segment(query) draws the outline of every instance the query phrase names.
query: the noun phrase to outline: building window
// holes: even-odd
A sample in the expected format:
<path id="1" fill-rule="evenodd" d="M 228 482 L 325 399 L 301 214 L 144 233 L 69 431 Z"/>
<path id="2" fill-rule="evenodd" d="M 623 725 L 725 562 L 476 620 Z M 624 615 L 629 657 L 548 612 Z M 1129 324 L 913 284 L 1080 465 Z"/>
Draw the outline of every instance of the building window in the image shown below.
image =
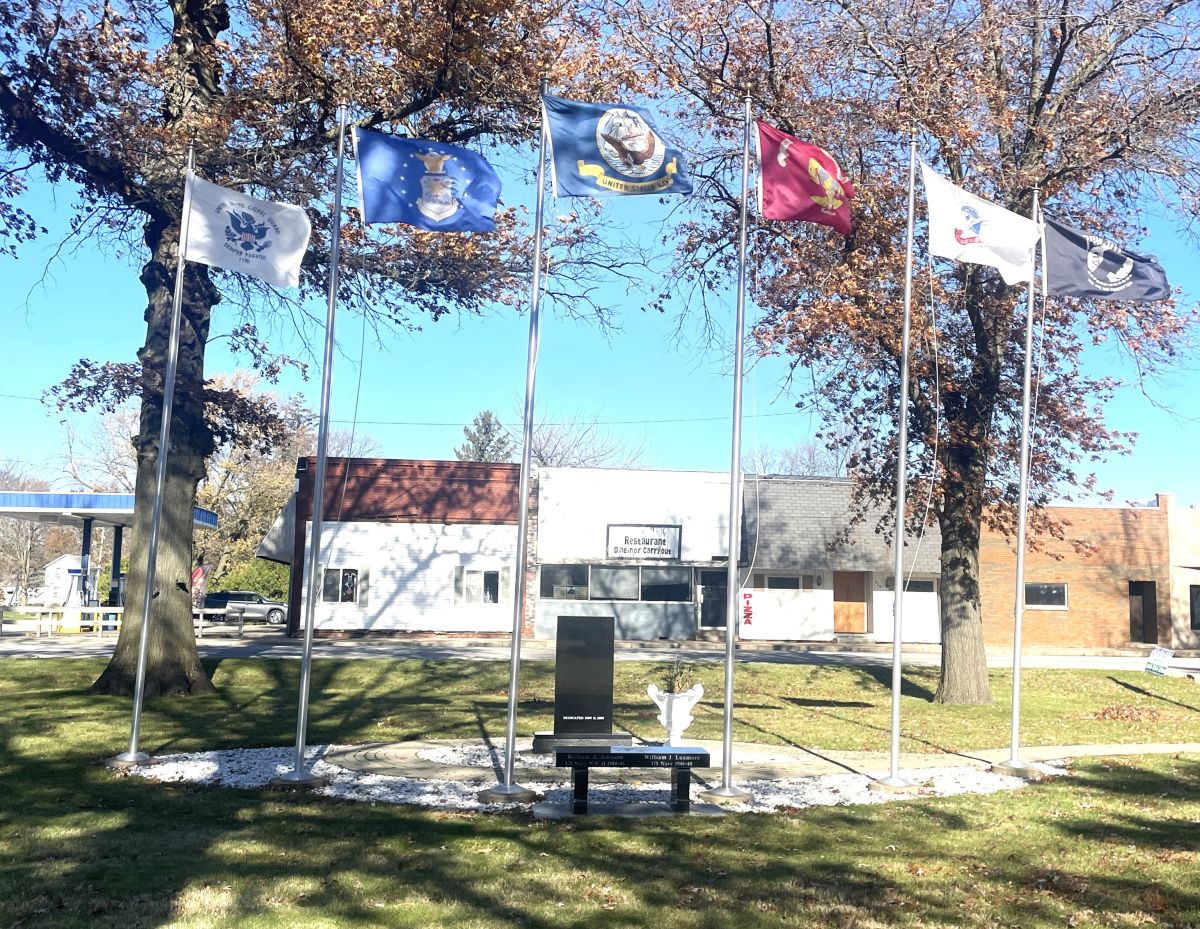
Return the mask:
<path id="1" fill-rule="evenodd" d="M 1026 583 L 1025 588 L 1025 604 L 1027 608 L 1057 610 L 1067 610 L 1067 585 L 1063 583 Z"/>
<path id="2" fill-rule="evenodd" d="M 349 568 L 332 568 L 324 570 L 322 582 L 322 601 L 329 603 L 364 603 L 366 571 Z"/>
<path id="3" fill-rule="evenodd" d="M 691 568 L 679 567 L 666 567 L 662 568 L 641 568 L 641 600 L 646 601 L 690 601 L 692 597 L 691 585 L 692 573 Z"/>
<path id="4" fill-rule="evenodd" d="M 469 569 L 458 565 L 455 569 L 455 605 L 474 604 L 499 604 L 501 597 L 501 586 L 507 587 L 508 568 L 493 570 L 479 569 Z"/>
<path id="5" fill-rule="evenodd" d="M 545 565 L 541 567 L 540 594 L 541 599 L 565 600 L 624 601 L 675 601 L 690 602 L 692 598 L 693 569 L 689 567 L 651 567 L 600 565 Z"/>
<path id="6" fill-rule="evenodd" d="M 815 589 L 816 576 L 812 574 L 804 574 L 797 576 L 773 576 L 760 573 L 755 573 L 753 588 L 761 590 L 796 590 L 811 591 Z"/>
<path id="7" fill-rule="evenodd" d="M 935 581 L 931 579 L 924 579 L 922 580 L 914 579 L 908 581 L 905 588 L 906 592 L 913 593 L 935 593 Z M 1028 596 L 1028 587 L 1027 589 L 1027 598 Z"/>
<path id="8" fill-rule="evenodd" d="M 1191 585 L 1189 589 L 1190 593 L 1190 627 L 1192 631 L 1200 631 L 1200 585 Z"/>
<path id="9" fill-rule="evenodd" d="M 576 599 L 585 600 L 589 598 L 588 565 L 543 565 L 541 568 L 540 597 L 544 599 Z"/>
<path id="10" fill-rule="evenodd" d="M 639 596 L 639 569 L 635 567 L 593 566 L 591 570 L 590 583 L 590 598 L 598 600 L 637 600 Z"/>

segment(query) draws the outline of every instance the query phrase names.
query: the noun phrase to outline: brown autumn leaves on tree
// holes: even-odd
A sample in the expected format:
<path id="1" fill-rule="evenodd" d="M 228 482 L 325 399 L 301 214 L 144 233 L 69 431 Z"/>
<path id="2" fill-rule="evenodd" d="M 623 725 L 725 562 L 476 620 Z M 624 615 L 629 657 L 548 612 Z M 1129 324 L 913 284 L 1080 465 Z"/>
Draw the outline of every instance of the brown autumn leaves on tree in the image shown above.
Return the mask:
<path id="1" fill-rule="evenodd" d="M 751 94 L 753 114 L 830 149 L 856 184 L 855 233 L 846 241 L 817 226 L 777 223 L 752 225 L 753 300 L 763 315 L 754 332 L 762 351 L 786 353 L 814 386 L 809 402 L 850 426 L 863 503 L 890 497 L 894 473 L 908 141 L 915 131 L 920 154 L 958 184 L 1026 215 L 1036 186 L 1050 214 L 1133 243 L 1142 241 L 1140 204 L 1158 199 L 1196 216 L 1198 75 L 1195 3 L 979 2 L 848 0 L 820 5 L 699 0 L 567 5 L 484 2 L 226 4 L 217 0 L 176 0 L 164 6 L 0 0 L 0 229 L 4 251 L 39 229 L 13 202 L 30 167 L 80 186 L 77 235 L 117 252 L 144 255 L 147 333 L 138 369 L 83 366 L 68 392 L 107 403 L 113 381 L 144 397 L 138 444 L 138 538 L 147 539 L 185 148 L 194 139 L 201 175 L 251 194 L 309 206 L 315 238 L 304 269 L 301 297 L 324 293 L 337 104 L 346 101 L 357 124 L 466 144 L 530 146 L 536 135 L 536 89 L 543 73 L 595 99 L 656 96 L 680 135 L 702 195 L 678 210 L 682 294 L 724 293 L 734 276 L 743 95 Z M 977 702 L 987 698 L 978 595 L 978 540 L 984 522 L 1010 528 L 1015 499 L 1024 291 L 1005 287 L 991 269 L 938 262 L 930 274 L 917 242 L 910 420 L 912 485 L 930 479 L 942 539 L 943 664 L 939 700 Z M 204 351 L 215 307 L 270 330 L 303 313 L 296 299 L 243 278 L 190 264 L 186 273 L 183 340 L 162 536 L 148 692 L 194 692 L 209 687 L 196 656 L 188 609 L 191 500 L 218 438 L 205 414 Z M 1090 485 L 1089 462 L 1129 439 L 1105 428 L 1098 407 L 1118 385 L 1080 372 L 1079 361 L 1092 342 L 1119 344 L 1145 373 L 1171 360 L 1187 329 L 1172 305 L 1049 301 L 1046 312 L 1032 468 L 1034 504 Z M 414 325 L 414 317 L 521 302 L 530 255 L 520 215 L 507 204 L 494 237 L 437 236 L 405 231 L 380 239 L 351 221 L 344 228 L 340 301 L 384 325 Z M 101 689 L 129 690 L 144 583 L 145 550 L 131 552 L 130 615 Z M 615 262 L 573 221 L 555 239 L 581 256 L 577 271 Z M 548 266 L 551 291 L 578 278 L 557 254 Z M 253 349 L 256 331 L 236 328 Z"/>
<path id="2" fill-rule="evenodd" d="M 258 331 L 278 330 L 305 313 L 299 301 L 326 293 L 338 104 L 346 103 L 352 123 L 465 145 L 528 146 L 536 136 L 538 80 L 553 69 L 564 78 L 592 70 L 618 80 L 619 69 L 604 64 L 592 27 L 563 22 L 558 4 L 471 0 L 341 4 L 315 0 L 230 5 L 222 0 L 171 0 L 167 4 L 0 1 L 0 218 L 8 243 L 37 234 L 36 221 L 11 202 L 33 168 L 51 181 L 77 184 L 74 236 L 113 253 L 140 256 L 147 331 L 138 366 L 87 362 L 77 366 L 60 396 L 67 403 L 112 405 L 129 396 L 141 396 L 135 520 L 126 617 L 112 660 L 94 689 L 112 693 L 131 693 L 145 596 L 145 573 L 186 151 L 195 142 L 197 173 L 211 181 L 264 198 L 306 205 L 315 230 L 298 295 L 276 291 L 247 278 L 189 263 L 185 272 L 181 345 L 159 545 L 146 690 L 148 694 L 195 693 L 212 689 L 194 647 L 188 588 L 192 563 L 192 507 L 206 461 L 223 439 L 207 416 L 204 356 L 216 306 L 266 374 L 277 362 L 261 354 Z M 339 307 L 367 314 L 374 325 L 414 327 L 420 317 L 520 303 L 530 257 L 520 211 L 508 204 L 497 217 L 499 233 L 484 236 L 430 235 L 401 228 L 378 235 L 349 220 L 343 228 Z M 588 267 L 596 264 L 595 240 L 570 225 L 556 240 L 587 252 Z"/>
<path id="3" fill-rule="evenodd" d="M 895 477 L 909 143 L 915 137 L 918 154 L 960 186 L 1022 215 L 1030 215 L 1035 187 L 1047 214 L 1135 246 L 1144 239 L 1144 206 L 1158 200 L 1189 223 L 1197 216 L 1200 162 L 1196 131 L 1200 105 L 1197 3 L 1174 2 L 898 2 L 894 0 L 843 0 L 817 6 L 732 0 L 670 0 L 626 7 L 621 32 L 654 71 L 701 149 L 690 165 L 715 196 L 684 229 L 680 265 L 698 294 L 726 284 L 734 273 L 743 101 L 748 93 L 753 115 L 832 151 L 856 189 L 853 236 L 845 240 L 820 226 L 752 221 L 749 246 L 754 301 L 762 313 L 753 332 L 761 352 L 787 355 L 811 393 L 799 401 L 852 428 L 850 468 L 861 479 L 859 503 L 892 501 Z M 983 703 L 989 700 L 980 611 L 978 549 L 983 524 L 1010 532 L 1015 521 L 1026 288 L 1007 288 L 992 268 L 938 261 L 930 267 L 921 227 L 924 211 L 918 179 L 909 422 L 909 501 L 924 499 L 932 479 L 933 517 L 941 529 L 942 702 Z M 1132 438 L 1105 427 L 1100 407 L 1119 385 L 1114 378 L 1085 374 L 1079 363 L 1092 346 L 1117 345 L 1146 379 L 1186 349 L 1196 314 L 1167 303 L 1126 303 L 1050 298 L 1040 321 L 1036 418 L 1032 433 L 1031 502 L 1035 507 L 1095 486 L 1089 466 L 1099 455 L 1126 448 Z M 1035 509 L 1030 524 L 1043 531 L 1064 532 Z"/>

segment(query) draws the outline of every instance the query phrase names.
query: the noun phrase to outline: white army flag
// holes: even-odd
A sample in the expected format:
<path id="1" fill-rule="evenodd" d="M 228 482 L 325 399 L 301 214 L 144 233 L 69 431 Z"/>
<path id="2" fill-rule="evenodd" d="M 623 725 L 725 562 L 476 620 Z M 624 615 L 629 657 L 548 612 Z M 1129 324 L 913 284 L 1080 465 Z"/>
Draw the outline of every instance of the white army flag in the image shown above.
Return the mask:
<path id="1" fill-rule="evenodd" d="M 955 260 L 997 267 L 1007 285 L 1032 281 L 1034 270 L 1034 247 L 1039 237 L 1039 229 L 1035 222 L 973 195 L 949 182 L 922 161 L 921 168 L 928 206 L 929 254 Z"/>

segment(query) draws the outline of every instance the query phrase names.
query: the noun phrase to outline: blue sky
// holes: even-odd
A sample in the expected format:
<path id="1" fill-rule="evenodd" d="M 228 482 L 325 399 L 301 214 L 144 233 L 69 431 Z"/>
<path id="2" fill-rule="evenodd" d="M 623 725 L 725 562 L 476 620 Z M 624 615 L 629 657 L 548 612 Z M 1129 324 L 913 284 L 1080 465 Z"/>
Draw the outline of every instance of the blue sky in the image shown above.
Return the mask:
<path id="1" fill-rule="evenodd" d="M 635 309 L 618 315 L 621 331 L 607 335 L 589 325 L 543 313 L 537 394 L 546 418 L 596 418 L 610 434 L 641 450 L 642 467 L 726 471 L 730 462 L 731 359 L 728 341 L 734 315 L 731 297 L 721 345 L 680 345 L 675 333 L 677 319 Z M 2 351 L 0 366 L 0 462 L 15 461 L 60 488 L 70 486 L 62 472 L 64 441 L 60 414 L 37 401 L 42 392 L 63 378 L 77 358 L 131 362 L 144 339 L 144 293 L 137 278 L 138 259 L 126 263 L 87 249 L 54 257 L 55 236 L 65 221 L 65 210 L 38 217 L 53 234 L 23 250 L 18 260 L 0 256 Z M 359 431 L 370 434 L 384 457 L 451 458 L 464 428 L 481 409 L 490 408 L 509 424 L 519 418 L 525 380 L 528 318 L 507 312 L 480 318 L 447 318 L 413 334 L 387 334 L 379 346 L 351 314 L 341 314 L 336 325 L 340 350 L 333 371 L 332 420 L 344 430 L 357 418 Z M 1116 491 L 1116 500 L 1148 501 L 1157 492 L 1173 492 L 1182 504 L 1200 505 L 1195 472 L 1200 453 L 1200 426 L 1193 398 L 1200 396 L 1200 369 L 1189 359 L 1190 369 L 1173 375 L 1154 398 L 1178 406 L 1184 418 L 1164 412 L 1135 390 L 1124 391 L 1108 406 L 1109 422 L 1116 428 L 1142 433 L 1133 456 L 1111 459 L 1099 468 L 1101 484 Z M 782 448 L 808 439 L 814 425 L 781 390 L 786 364 L 774 358 L 748 370 L 744 391 L 743 451 L 762 444 Z M 1160 258 L 1172 282 L 1194 296 L 1200 289 L 1194 252 L 1159 222 L 1159 233 L 1139 244 Z M 210 347 L 207 373 L 231 372 L 237 365 L 218 338 Z M 307 384 L 292 377 L 277 390 L 304 393 L 316 409 L 320 380 L 315 370 Z M 1111 370 L 1125 362 L 1109 351 L 1089 359 L 1094 370 Z M 234 325 L 231 312 L 218 305 L 212 331 L 216 336 Z M 44 204 L 68 199 L 39 188 L 32 202 Z M 315 332 L 307 351 L 320 358 L 322 333 Z M 306 348 L 292 341 L 277 347 L 296 355 Z M 324 302 L 308 307 L 316 318 L 324 318 Z"/>

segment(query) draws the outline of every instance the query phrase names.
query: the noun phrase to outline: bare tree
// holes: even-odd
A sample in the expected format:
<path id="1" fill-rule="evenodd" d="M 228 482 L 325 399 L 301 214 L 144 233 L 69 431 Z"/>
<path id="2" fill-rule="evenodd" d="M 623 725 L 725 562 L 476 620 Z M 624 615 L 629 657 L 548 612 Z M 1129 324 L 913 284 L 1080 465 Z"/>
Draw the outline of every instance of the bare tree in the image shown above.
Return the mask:
<path id="1" fill-rule="evenodd" d="M 809 476 L 846 477 L 852 446 L 844 426 L 838 424 L 830 430 L 819 432 L 811 439 L 802 441 L 790 446 L 778 448 L 766 445 L 759 445 L 744 456 L 742 464 L 744 470 L 752 473 Z"/>
<path id="2" fill-rule="evenodd" d="M 0 518 L 0 585 L 13 588 L 14 602 L 25 604 L 28 600 L 29 591 L 36 586 L 37 573 L 49 558 L 73 550 L 77 551 L 79 546 L 77 534 L 69 529 L 17 518 Z M 14 463 L 0 464 L 0 491 L 49 491 L 49 484 L 45 481 L 31 476 Z"/>
<path id="3" fill-rule="evenodd" d="M 138 432 L 139 414 L 136 404 L 130 402 L 98 417 L 90 428 L 68 424 L 64 427 L 67 453 L 65 468 L 67 475 L 77 487 L 94 492 L 133 493 L 136 479 L 137 463 L 134 439 Z"/>
<path id="4" fill-rule="evenodd" d="M 531 456 L 534 464 L 543 467 L 596 467 L 633 468 L 639 466 L 644 450 L 644 443 L 640 441 L 635 445 L 628 444 L 604 426 L 597 417 L 577 412 L 555 416 L 544 414 L 535 420 L 532 432 Z M 523 434 L 517 427 L 510 432 L 518 450 L 523 440 Z"/>

